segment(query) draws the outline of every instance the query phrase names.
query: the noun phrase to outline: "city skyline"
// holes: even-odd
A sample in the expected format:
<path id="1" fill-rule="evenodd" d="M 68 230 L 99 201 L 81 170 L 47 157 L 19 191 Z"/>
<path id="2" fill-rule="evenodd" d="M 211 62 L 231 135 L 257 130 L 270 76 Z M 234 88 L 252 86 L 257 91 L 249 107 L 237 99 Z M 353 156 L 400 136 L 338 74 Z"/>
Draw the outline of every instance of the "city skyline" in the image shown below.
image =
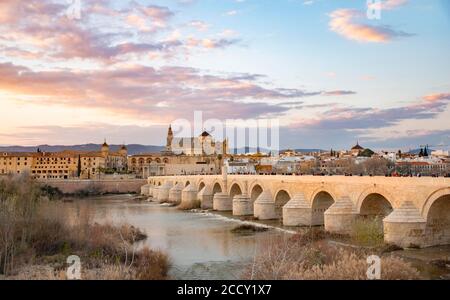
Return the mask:
<path id="1" fill-rule="evenodd" d="M 201 110 L 207 118 L 229 119 L 280 118 L 280 148 L 300 148 L 345 149 L 359 141 L 374 149 L 418 149 L 420 144 L 440 145 L 446 149 L 450 143 L 450 75 L 449 4 L 444 1 L 396 0 L 381 1 L 381 19 L 368 19 L 366 1 L 266 1 L 244 0 L 212 1 L 207 0 L 139 1 L 82 1 L 80 16 L 68 16 L 68 1 L 29 1 L 25 4 L 15 0 L 7 0 L 0 3 L 0 100 L 3 110 L 0 132 L 0 145 L 79 144 L 102 141 L 105 136 L 111 144 L 164 145 L 167 125 L 177 119 L 191 117 L 194 111 Z"/>

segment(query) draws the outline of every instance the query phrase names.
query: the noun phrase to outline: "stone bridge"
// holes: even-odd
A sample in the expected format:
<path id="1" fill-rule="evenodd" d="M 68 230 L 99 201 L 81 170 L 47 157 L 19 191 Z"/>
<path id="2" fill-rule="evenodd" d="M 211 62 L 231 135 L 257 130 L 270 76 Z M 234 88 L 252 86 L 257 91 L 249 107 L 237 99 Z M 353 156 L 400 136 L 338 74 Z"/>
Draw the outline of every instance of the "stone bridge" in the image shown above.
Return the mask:
<path id="1" fill-rule="evenodd" d="M 161 202 L 169 202 L 192 208 L 198 207 L 220 211 L 229 211 L 238 216 L 253 216 L 259 220 L 280 219 L 285 226 L 317 226 L 324 225 L 326 231 L 336 233 L 347 234 L 351 232 L 353 223 L 358 218 L 378 218 L 383 224 L 385 242 L 403 247 L 426 247 L 436 245 L 450 244 L 450 178 L 355 177 L 333 176 L 328 177 L 302 176 L 224 175 L 153 177 L 148 178 L 148 184 L 142 187 L 142 193 L 151 196 Z"/>

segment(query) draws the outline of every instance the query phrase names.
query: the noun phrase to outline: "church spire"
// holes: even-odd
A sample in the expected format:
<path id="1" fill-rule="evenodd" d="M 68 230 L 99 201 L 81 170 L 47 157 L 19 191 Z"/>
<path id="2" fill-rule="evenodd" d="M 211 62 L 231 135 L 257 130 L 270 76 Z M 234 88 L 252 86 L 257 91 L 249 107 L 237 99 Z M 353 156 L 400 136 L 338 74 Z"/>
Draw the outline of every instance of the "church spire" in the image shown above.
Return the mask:
<path id="1" fill-rule="evenodd" d="M 172 128 L 170 123 L 167 136 L 167 138 L 166 151 L 171 152 L 172 150 L 173 134 Z"/>

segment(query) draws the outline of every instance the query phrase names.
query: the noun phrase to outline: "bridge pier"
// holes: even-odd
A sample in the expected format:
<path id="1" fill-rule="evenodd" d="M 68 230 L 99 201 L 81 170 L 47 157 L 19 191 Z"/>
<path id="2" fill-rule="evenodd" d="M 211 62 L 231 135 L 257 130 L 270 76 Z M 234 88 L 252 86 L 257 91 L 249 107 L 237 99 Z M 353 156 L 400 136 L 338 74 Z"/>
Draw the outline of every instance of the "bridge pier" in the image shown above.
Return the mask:
<path id="1" fill-rule="evenodd" d="M 155 186 L 153 185 L 155 184 L 149 184 L 148 192 L 148 196 L 151 197 L 153 197 L 153 190 Z"/>
<path id="2" fill-rule="evenodd" d="M 141 195 L 148 196 L 149 196 L 149 194 L 150 184 L 147 184 L 141 187 Z"/>
<path id="3" fill-rule="evenodd" d="M 152 195 L 153 199 L 157 200 L 158 198 L 158 194 L 160 186 L 156 186 L 153 188 Z"/>
<path id="4" fill-rule="evenodd" d="M 261 193 L 261 194 L 257 199 L 254 204 L 254 217 L 260 220 L 269 220 L 278 219 L 275 208 L 275 203 L 269 191 L 265 191 Z"/>
<path id="5" fill-rule="evenodd" d="M 193 184 L 189 184 L 186 188 L 183 189 L 182 193 L 181 202 L 181 206 L 185 209 L 191 209 L 198 208 L 199 206 L 198 197 L 197 199 L 198 192 L 196 188 Z"/>
<path id="6" fill-rule="evenodd" d="M 384 238 L 386 243 L 393 244 L 403 248 L 418 247 L 425 247 L 426 237 L 425 235 L 427 223 L 426 219 L 422 217 L 419 211 L 410 200 L 402 203 L 401 207 L 396 209 L 388 216 L 383 220 L 384 232 Z"/>
<path id="7" fill-rule="evenodd" d="M 173 183 L 170 181 L 166 181 L 159 189 L 158 195 L 157 199 L 159 203 L 164 203 L 168 202 L 169 198 L 169 194 L 170 190 L 173 186 Z"/>
<path id="8" fill-rule="evenodd" d="M 232 200 L 228 194 L 226 193 L 217 193 L 214 195 L 213 202 L 213 209 L 217 211 L 232 211 L 233 209 L 233 205 Z"/>
<path id="9" fill-rule="evenodd" d="M 198 194 L 198 201 L 200 201 L 201 208 L 205 210 L 214 208 L 213 207 L 213 195 L 211 189 L 207 186 L 205 186 Z"/>
<path id="10" fill-rule="evenodd" d="M 228 188 L 228 173 L 226 165 L 222 165 L 222 176 L 223 190 L 221 193 L 217 193 L 214 195 L 213 202 L 213 209 L 217 211 L 232 211 L 233 209 L 233 205 L 232 200 L 228 194 L 227 192 Z"/>
<path id="11" fill-rule="evenodd" d="M 247 192 L 248 190 L 248 182 L 244 180 L 243 185 L 243 191 L 242 195 L 236 195 L 233 199 L 233 215 L 236 216 L 249 216 L 253 215 L 253 204 Z"/>
<path id="12" fill-rule="evenodd" d="M 325 230 L 332 233 L 345 234 L 350 234 L 351 232 L 353 223 L 357 215 L 356 209 L 355 209 L 352 201 L 348 196 L 344 196 L 336 201 L 324 214 L 324 218 Z"/>
<path id="13" fill-rule="evenodd" d="M 253 215 L 254 212 L 252 202 L 250 198 L 246 195 L 238 195 L 234 197 L 233 202 L 233 215 L 236 216 L 249 216 Z"/>
<path id="14" fill-rule="evenodd" d="M 312 226 L 312 209 L 306 200 L 303 193 L 299 193 L 294 196 L 283 208 L 283 226 Z"/>
<path id="15" fill-rule="evenodd" d="M 169 198 L 168 202 L 172 204 L 178 205 L 181 203 L 182 197 L 183 184 L 181 183 L 177 183 L 169 192 Z"/>

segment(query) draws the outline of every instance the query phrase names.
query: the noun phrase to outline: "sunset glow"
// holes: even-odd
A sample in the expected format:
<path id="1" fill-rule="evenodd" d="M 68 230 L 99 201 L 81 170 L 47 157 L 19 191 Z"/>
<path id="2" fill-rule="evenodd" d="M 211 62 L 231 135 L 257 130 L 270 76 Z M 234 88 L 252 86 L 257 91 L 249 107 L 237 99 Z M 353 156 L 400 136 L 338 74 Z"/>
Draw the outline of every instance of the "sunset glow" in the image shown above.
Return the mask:
<path id="1" fill-rule="evenodd" d="M 367 1 L 287 0 L 169 0 L 149 1 L 81 0 L 80 19 L 68 17 L 68 0 L 2 0 L 0 4 L 0 100 L 1 110 L 0 145 L 66 144 L 100 142 L 106 137 L 113 143 L 164 144 L 167 125 L 179 118 L 191 118 L 194 111 L 201 110 L 206 118 L 237 119 L 279 118 L 281 122 L 281 147 L 313 148 L 346 147 L 359 140 L 376 149 L 415 148 L 424 143 L 448 145 L 450 141 L 450 5 L 445 0 L 387 0 L 380 3 L 381 18 L 372 20 L 366 17 Z"/>

